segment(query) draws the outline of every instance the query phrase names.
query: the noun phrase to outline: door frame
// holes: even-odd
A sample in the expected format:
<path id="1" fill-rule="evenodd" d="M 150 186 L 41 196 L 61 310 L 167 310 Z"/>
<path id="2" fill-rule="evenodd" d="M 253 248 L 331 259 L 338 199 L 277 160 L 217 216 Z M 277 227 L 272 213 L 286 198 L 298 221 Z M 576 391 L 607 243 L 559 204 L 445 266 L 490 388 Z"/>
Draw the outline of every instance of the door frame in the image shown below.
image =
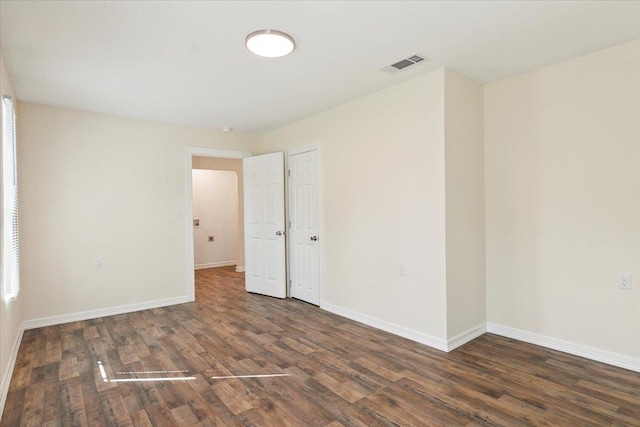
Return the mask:
<path id="1" fill-rule="evenodd" d="M 192 180 L 193 156 L 234 159 L 242 159 L 246 157 L 251 157 L 253 153 L 247 152 L 200 147 L 192 147 L 188 146 L 185 151 L 186 163 L 186 203 L 184 217 L 186 224 L 185 228 L 187 236 L 187 294 L 189 303 L 195 301 L 195 278 L 193 226 L 193 184 Z"/>
<path id="2" fill-rule="evenodd" d="M 285 220 L 287 232 L 287 242 L 285 255 L 286 259 L 287 283 L 287 298 L 291 298 L 291 283 L 290 279 L 291 275 L 290 249 L 292 245 L 289 223 L 291 217 L 290 188 L 290 178 L 289 174 L 290 168 L 290 156 L 312 151 L 317 151 L 318 193 L 318 232 L 319 236 L 318 243 L 318 283 L 320 299 L 319 302 L 319 307 L 324 309 L 324 259 L 325 261 L 324 251 L 325 247 L 324 242 L 324 205 L 323 182 L 323 171 L 322 162 L 323 152 L 322 148 L 323 144 L 321 140 L 314 143 L 305 144 L 289 148 L 285 150 L 285 171 L 286 175 L 285 184 Z"/>

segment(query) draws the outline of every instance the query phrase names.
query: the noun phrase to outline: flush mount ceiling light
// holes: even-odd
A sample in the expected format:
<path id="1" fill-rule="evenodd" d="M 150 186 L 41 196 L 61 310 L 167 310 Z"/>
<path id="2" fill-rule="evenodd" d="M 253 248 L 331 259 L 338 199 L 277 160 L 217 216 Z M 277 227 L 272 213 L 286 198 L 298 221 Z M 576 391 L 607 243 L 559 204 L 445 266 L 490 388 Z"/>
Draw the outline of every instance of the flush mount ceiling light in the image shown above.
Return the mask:
<path id="1" fill-rule="evenodd" d="M 272 58 L 285 56 L 291 53 L 295 48 L 295 41 L 291 36 L 283 32 L 275 30 L 266 29 L 253 32 L 248 35 L 245 40 L 246 48 L 251 52 L 260 56 Z"/>

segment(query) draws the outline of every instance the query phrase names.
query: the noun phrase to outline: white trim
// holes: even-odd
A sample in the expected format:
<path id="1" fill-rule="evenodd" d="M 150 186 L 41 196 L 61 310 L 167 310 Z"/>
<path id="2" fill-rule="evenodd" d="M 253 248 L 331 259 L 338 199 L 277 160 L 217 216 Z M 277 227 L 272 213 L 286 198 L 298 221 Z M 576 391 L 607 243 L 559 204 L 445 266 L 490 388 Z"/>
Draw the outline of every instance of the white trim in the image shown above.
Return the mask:
<path id="1" fill-rule="evenodd" d="M 237 265 L 235 271 L 238 272 L 244 272 L 245 270 L 245 266 L 241 266 Z"/>
<path id="2" fill-rule="evenodd" d="M 21 326 L 26 330 L 78 321 L 86 320 L 108 316 L 123 314 L 138 311 L 190 302 L 188 296 L 175 297 L 164 299 L 131 304 L 101 309 L 92 310 L 68 314 L 54 316 L 24 321 Z"/>
<path id="3" fill-rule="evenodd" d="M 218 149 L 202 147 L 187 147 L 187 151 L 191 156 L 208 157 L 224 158 L 233 159 L 242 159 L 246 157 L 251 157 L 253 153 L 247 152 L 236 151 L 230 150 Z"/>
<path id="4" fill-rule="evenodd" d="M 486 333 L 486 323 L 482 323 L 463 332 L 447 340 L 447 351 L 449 352 L 461 346 Z"/>
<path id="5" fill-rule="evenodd" d="M 23 337 L 24 331 L 24 324 L 21 324 L 18 333 L 14 342 L 11 354 L 7 364 L 7 367 L 2 378 L 0 385 L 0 419 L 2 419 L 3 412 L 7 397 L 11 380 L 15 366 L 20 345 Z"/>
<path id="6" fill-rule="evenodd" d="M 248 152 L 235 151 L 201 147 L 186 147 L 185 155 L 186 159 L 186 204 L 184 216 L 185 220 L 185 227 L 187 238 L 187 256 L 186 277 L 188 302 L 195 301 L 195 276 L 193 230 L 193 214 L 192 173 L 193 165 L 192 156 L 224 158 L 233 159 L 241 159 L 252 156 L 252 153 Z"/>
<path id="7" fill-rule="evenodd" d="M 227 266 L 235 266 L 237 263 L 237 261 L 233 260 L 229 261 L 223 261 L 207 263 L 200 264 L 196 264 L 194 268 L 196 270 L 212 268 Z"/>
<path id="8" fill-rule="evenodd" d="M 582 357 L 637 372 L 640 372 L 640 359 L 620 354 L 557 338 L 516 328 L 489 322 L 487 325 L 487 332 L 545 347 Z"/>
<path id="9" fill-rule="evenodd" d="M 447 351 L 447 341 L 443 339 L 439 338 L 376 318 L 348 309 L 330 304 L 324 303 L 320 308 L 338 315 L 364 324 L 411 340 L 445 352 Z"/>
<path id="10" fill-rule="evenodd" d="M 290 213 L 291 208 L 290 203 L 290 197 L 289 190 L 290 192 L 289 159 L 290 155 L 289 150 L 285 150 L 284 154 L 284 189 L 285 207 L 284 211 L 285 215 L 285 276 L 286 298 L 291 298 L 291 280 L 292 282 L 290 251 L 292 243 L 290 229 L 289 225 L 291 216 Z"/>

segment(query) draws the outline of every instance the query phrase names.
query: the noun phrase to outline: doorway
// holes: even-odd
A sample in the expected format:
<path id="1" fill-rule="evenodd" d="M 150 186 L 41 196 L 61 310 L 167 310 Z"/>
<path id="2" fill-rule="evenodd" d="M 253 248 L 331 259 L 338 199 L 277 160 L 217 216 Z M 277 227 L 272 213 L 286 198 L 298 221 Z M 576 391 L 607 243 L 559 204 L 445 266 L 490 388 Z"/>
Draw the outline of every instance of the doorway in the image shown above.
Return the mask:
<path id="1" fill-rule="evenodd" d="M 242 173 L 242 165 L 240 160 L 199 157 L 194 157 L 192 174 L 194 261 L 196 270 L 227 266 L 234 266 L 238 272 L 244 269 L 242 258 L 242 237 L 240 222 L 238 175 Z M 229 164 L 229 169 L 234 168 L 239 171 L 223 169 L 217 164 L 221 160 Z"/>
<path id="2" fill-rule="evenodd" d="M 227 150 L 193 147 L 188 147 L 186 151 L 186 173 L 187 184 L 185 213 L 187 237 L 187 293 L 190 301 L 195 301 L 195 270 L 196 266 L 194 244 L 194 217 L 193 213 L 194 205 L 193 191 L 194 187 L 194 180 L 192 170 L 197 169 L 210 169 L 232 171 L 236 173 L 238 182 L 237 183 L 238 225 L 236 229 L 237 239 L 236 255 L 237 271 L 244 271 L 244 254 L 242 218 L 244 213 L 242 191 L 241 159 L 251 156 L 252 153 Z M 215 242 L 208 242 L 209 234 L 205 232 L 206 244 L 215 243 L 216 234 L 211 234 Z"/>
<path id="3" fill-rule="evenodd" d="M 263 208 L 250 207 L 254 199 L 266 201 L 274 199 L 259 194 L 273 195 L 272 190 L 278 192 L 282 191 L 286 196 L 283 202 L 283 220 L 281 228 L 266 235 L 286 237 L 286 254 L 282 254 L 285 274 L 277 297 L 292 297 L 306 301 L 312 304 L 322 306 L 324 301 L 322 285 L 323 267 L 323 218 L 321 182 L 321 145 L 319 143 L 287 150 L 285 157 L 285 166 L 279 165 L 281 176 L 288 178 L 278 184 L 279 190 L 270 184 L 262 187 L 269 191 L 252 191 L 244 195 L 244 203 L 250 203 L 241 207 L 241 215 L 244 219 L 240 228 L 243 235 L 247 229 L 247 220 L 253 225 L 259 224 L 252 219 L 264 214 Z M 188 244 L 188 294 L 190 302 L 195 300 L 194 238 L 193 231 L 193 199 L 192 192 L 193 184 L 192 171 L 195 157 L 204 157 L 226 159 L 243 159 L 251 157 L 251 153 L 202 148 L 188 147 L 187 152 L 187 207 L 186 212 Z M 252 258 L 263 260 L 263 254 L 256 258 L 253 253 L 260 254 L 263 250 L 257 251 L 249 251 Z M 265 256 L 267 249 L 275 245 L 271 243 L 262 245 Z M 259 262 L 261 271 L 271 263 Z M 291 180 L 291 167 L 296 168 L 295 176 Z M 246 275 L 251 273 L 248 259 L 246 265 L 247 270 Z M 259 157 L 265 158 L 270 155 L 252 157 L 260 163 Z M 247 171 L 243 167 L 242 179 L 246 178 Z M 245 185 L 239 182 L 238 187 L 244 190 Z M 242 242 L 242 246 L 246 245 L 247 234 Z M 294 280 L 299 289 L 293 290 Z M 241 250 L 243 260 L 247 251 Z M 265 226 L 271 224 L 269 220 L 264 222 Z M 265 277 L 271 273 L 267 268 Z M 243 195 L 238 198 L 243 204 Z M 295 203 L 302 204 L 295 208 Z"/>

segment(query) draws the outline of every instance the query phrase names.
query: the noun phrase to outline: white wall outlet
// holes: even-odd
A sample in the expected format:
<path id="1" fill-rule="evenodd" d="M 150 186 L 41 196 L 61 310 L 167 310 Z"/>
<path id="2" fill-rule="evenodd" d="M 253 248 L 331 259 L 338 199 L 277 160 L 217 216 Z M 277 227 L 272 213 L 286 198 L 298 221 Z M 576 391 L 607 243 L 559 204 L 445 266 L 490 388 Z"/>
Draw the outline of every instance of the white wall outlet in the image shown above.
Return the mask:
<path id="1" fill-rule="evenodd" d="M 405 276 L 406 274 L 406 266 L 404 264 L 400 264 L 398 270 L 398 275 L 401 276 Z"/>
<path id="2" fill-rule="evenodd" d="M 182 211 L 176 211 L 175 216 L 175 220 L 177 221 L 181 221 L 182 219 Z"/>
<path id="3" fill-rule="evenodd" d="M 101 257 L 96 257 L 95 263 L 95 267 L 98 268 L 103 268 L 103 258 Z"/>
<path id="4" fill-rule="evenodd" d="M 629 273 L 620 273 L 619 276 L 618 283 L 618 287 L 621 289 L 630 290 L 632 289 L 631 282 L 631 274 Z"/>

